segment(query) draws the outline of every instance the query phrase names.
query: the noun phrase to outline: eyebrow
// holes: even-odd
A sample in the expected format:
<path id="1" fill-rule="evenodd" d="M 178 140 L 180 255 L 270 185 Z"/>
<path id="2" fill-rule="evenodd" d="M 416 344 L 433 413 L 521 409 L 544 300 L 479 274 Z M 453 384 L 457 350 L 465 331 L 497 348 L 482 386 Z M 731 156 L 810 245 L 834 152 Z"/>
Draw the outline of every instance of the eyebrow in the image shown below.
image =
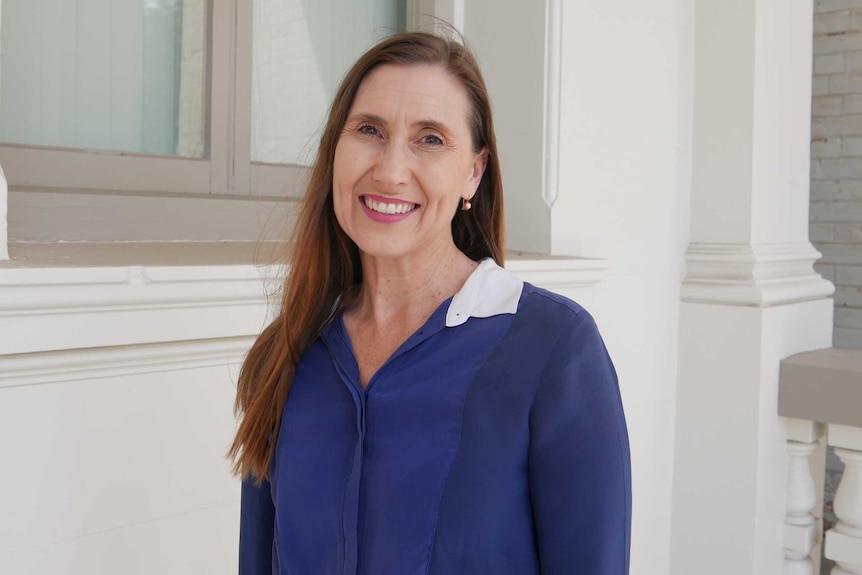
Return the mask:
<path id="1" fill-rule="evenodd" d="M 451 133 L 451 129 L 446 124 L 436 120 L 426 119 L 421 119 L 412 123 L 410 127 L 415 127 L 419 126 L 431 128 L 446 133 Z M 366 121 L 383 125 L 387 124 L 386 120 L 378 115 L 366 113 L 358 113 L 351 116 L 347 119 L 347 123 L 350 123 L 360 121 Z"/>

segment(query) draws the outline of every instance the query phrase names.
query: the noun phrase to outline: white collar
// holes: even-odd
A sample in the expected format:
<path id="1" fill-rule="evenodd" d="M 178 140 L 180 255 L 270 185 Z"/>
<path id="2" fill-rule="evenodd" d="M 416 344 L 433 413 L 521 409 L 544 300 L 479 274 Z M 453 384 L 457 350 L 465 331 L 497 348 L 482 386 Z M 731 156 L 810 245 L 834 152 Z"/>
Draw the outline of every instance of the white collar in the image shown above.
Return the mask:
<path id="1" fill-rule="evenodd" d="M 462 287 L 454 296 L 447 312 L 446 327 L 454 327 L 465 323 L 470 317 L 483 318 L 504 314 L 512 314 L 516 313 L 524 282 L 506 270 L 498 266 L 492 258 L 487 258 L 482 260 L 466 281 Z"/>

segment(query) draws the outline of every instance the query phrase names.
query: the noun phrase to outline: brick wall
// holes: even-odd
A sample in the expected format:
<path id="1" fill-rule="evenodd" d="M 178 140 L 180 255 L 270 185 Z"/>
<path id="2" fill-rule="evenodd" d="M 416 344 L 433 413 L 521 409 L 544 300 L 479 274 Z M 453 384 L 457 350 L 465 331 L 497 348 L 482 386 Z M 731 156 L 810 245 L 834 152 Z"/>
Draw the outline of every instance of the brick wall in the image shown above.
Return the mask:
<path id="1" fill-rule="evenodd" d="M 817 271 L 836 284 L 835 302 L 834 347 L 862 348 L 862 0 L 815 0 L 811 164 L 811 198 L 810 229 L 811 241 L 823 254 L 823 258 L 816 266 Z M 843 465 L 830 447 L 828 451 L 824 500 L 824 529 L 832 528 L 836 520 L 833 508 L 834 495 L 843 472 Z M 824 559 L 821 564 L 821 574 L 827 575 L 834 564 Z"/>
<path id="2" fill-rule="evenodd" d="M 812 117 L 810 234 L 812 241 L 824 257 L 816 267 L 822 275 L 836 284 L 834 342 L 835 347 L 862 349 L 862 0 L 816 0 L 814 19 L 814 67 Z"/>

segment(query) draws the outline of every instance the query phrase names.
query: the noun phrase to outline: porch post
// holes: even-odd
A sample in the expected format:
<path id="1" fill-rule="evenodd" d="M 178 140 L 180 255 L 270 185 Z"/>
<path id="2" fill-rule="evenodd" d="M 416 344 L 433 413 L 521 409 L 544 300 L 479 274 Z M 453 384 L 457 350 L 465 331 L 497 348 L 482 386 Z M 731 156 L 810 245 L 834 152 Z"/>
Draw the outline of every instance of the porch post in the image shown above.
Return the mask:
<path id="1" fill-rule="evenodd" d="M 695 0 L 691 226 L 679 324 L 680 333 L 671 547 L 671 575 L 782 574 L 787 469 L 786 432 L 777 412 L 779 360 L 791 354 L 831 346 L 832 285 L 813 271 L 812 264 L 819 256 L 808 240 L 808 201 L 813 0 Z"/>

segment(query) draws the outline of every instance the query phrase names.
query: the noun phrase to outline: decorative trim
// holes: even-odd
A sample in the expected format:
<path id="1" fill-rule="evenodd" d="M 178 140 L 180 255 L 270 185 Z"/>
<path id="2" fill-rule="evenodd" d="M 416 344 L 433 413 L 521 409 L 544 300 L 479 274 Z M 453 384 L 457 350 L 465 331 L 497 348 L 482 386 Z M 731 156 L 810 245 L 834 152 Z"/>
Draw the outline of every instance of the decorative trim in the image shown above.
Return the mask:
<path id="1" fill-rule="evenodd" d="M 197 341 L 219 338 L 257 335 L 266 324 L 270 307 L 266 293 L 276 291 L 280 282 L 261 278 L 277 272 L 276 268 L 259 269 L 249 265 L 178 267 L 138 266 L 94 268 L 20 268 L 0 269 L 0 356 L 17 354 L 162 343 L 169 341 Z"/>
<path id="2" fill-rule="evenodd" d="M 0 270 L 0 320 L 4 317 L 128 311 L 174 310 L 184 308 L 260 304 L 268 302 L 264 291 L 273 293 L 281 286 L 274 269 L 242 265 L 238 266 L 191 266 L 161 267 L 137 266 L 106 268 L 23 268 Z M 532 283 L 549 289 L 591 286 L 596 284 L 604 277 L 607 267 L 606 260 L 518 253 L 508 253 L 506 267 Z"/>
<path id="3" fill-rule="evenodd" d="M 5 388 L 209 367 L 234 366 L 240 362 L 261 327 L 259 316 L 266 303 L 261 277 L 273 272 L 249 266 L 206 266 L 154 267 L 132 266 L 124 268 L 53 268 L 0 270 L 0 325 L 8 326 L 0 370 L 0 389 Z M 523 279 L 550 290 L 594 287 L 608 270 L 605 260 L 510 253 L 506 268 Z M 201 317 L 207 318 L 206 324 L 189 329 L 186 323 L 200 322 Z M 242 321 L 230 313 L 236 305 Z"/>
<path id="4" fill-rule="evenodd" d="M 4 356 L 0 376 L 0 389 L 21 386 L 85 380 L 130 375 L 236 365 L 244 356 L 254 341 L 254 337 L 231 337 L 218 339 L 163 343 L 76 350 L 54 351 L 39 353 Z"/>
<path id="5" fill-rule="evenodd" d="M 5 317 L 88 312 L 105 312 L 155 310 L 266 303 L 261 284 L 263 270 L 250 265 L 235 266 L 192 266 L 160 267 L 138 266 L 102 268 L 19 268 L 0 270 L 0 288 L 4 296 L 0 299 L 0 319 Z"/>
<path id="6" fill-rule="evenodd" d="M 681 298 L 684 302 L 761 307 L 769 307 L 826 298 L 834 292 L 834 285 L 813 271 L 813 264 L 822 256 L 808 242 L 800 243 L 768 244 L 710 244 L 700 243 L 690 244 L 686 256 L 688 272 L 681 290 Z"/>
<path id="7" fill-rule="evenodd" d="M 545 98 L 543 113 L 544 132 L 543 151 L 542 196 L 548 207 L 553 207 L 559 193 L 559 157 L 560 123 L 561 73 L 562 24 L 562 0 L 547 0 L 545 8 L 545 47 L 544 78 Z"/>
<path id="8" fill-rule="evenodd" d="M 510 254 L 506 261 L 506 268 L 526 281 L 538 286 L 552 291 L 576 288 L 590 288 L 596 286 L 606 275 L 608 268 L 607 262 L 601 259 L 597 259 L 551 256 L 529 256 Z"/>
<path id="9" fill-rule="evenodd" d="M 250 265 L 212 265 L 208 266 L 141 266 L 86 268 L 0 268 L 0 358 L 12 357 L 19 354 L 38 354 L 97 348 L 101 349 L 239 337 L 253 337 L 264 328 L 278 300 L 269 296 L 278 292 L 282 269 L 276 267 L 260 268 Z M 605 261 L 542 255 L 509 254 L 508 268 L 527 281 L 551 290 L 592 287 L 602 279 L 607 268 Z"/>

